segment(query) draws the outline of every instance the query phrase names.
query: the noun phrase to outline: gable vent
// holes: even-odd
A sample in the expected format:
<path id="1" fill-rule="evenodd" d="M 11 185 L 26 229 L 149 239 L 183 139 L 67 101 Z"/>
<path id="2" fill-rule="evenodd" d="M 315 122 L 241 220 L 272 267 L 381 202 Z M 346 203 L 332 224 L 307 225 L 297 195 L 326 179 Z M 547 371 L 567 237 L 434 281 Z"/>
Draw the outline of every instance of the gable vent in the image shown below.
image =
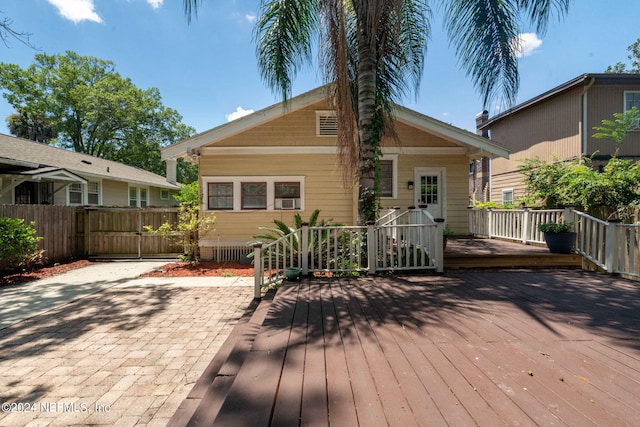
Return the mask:
<path id="1" fill-rule="evenodd" d="M 332 112 L 317 112 L 317 136 L 336 136 L 338 131 L 338 124 L 336 115 Z"/>

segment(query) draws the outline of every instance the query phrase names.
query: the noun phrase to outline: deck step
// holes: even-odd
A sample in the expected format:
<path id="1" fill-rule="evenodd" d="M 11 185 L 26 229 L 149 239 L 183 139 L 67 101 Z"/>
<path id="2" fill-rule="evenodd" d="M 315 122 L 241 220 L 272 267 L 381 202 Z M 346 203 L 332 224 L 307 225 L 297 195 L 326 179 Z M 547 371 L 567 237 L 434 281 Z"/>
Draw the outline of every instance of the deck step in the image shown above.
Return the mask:
<path id="1" fill-rule="evenodd" d="M 519 254 L 511 255 L 505 254 L 493 255 L 489 254 L 475 255 L 445 255 L 444 260 L 444 269 L 466 269 L 489 268 L 582 268 L 582 256 L 577 254 L 565 254 L 537 253 L 535 254 Z"/>
<path id="2" fill-rule="evenodd" d="M 254 301 L 240 320 L 205 371 L 198 380 L 189 394 L 179 407 L 167 424 L 168 427 L 180 427 L 196 425 L 211 425 L 218 411 L 223 404 L 237 374 L 244 362 L 252 346 L 256 336 L 268 312 L 275 293 L 274 291 L 270 291 L 259 301 Z M 206 401 L 206 405 L 201 404 Z"/>

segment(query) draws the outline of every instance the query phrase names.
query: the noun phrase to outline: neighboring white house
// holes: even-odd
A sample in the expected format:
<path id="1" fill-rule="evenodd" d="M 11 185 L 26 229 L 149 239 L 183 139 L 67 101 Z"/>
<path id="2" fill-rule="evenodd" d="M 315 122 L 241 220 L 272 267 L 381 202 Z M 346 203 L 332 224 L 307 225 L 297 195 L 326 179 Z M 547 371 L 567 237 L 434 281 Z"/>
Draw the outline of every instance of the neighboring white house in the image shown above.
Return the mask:
<path id="1" fill-rule="evenodd" d="M 42 204 L 65 205 L 126 206 L 144 207 L 149 206 L 173 206 L 177 204 L 173 197 L 179 191 L 180 186 L 159 175 L 134 167 L 84 154 L 62 149 L 20 138 L 0 134 L 0 204 Z"/>

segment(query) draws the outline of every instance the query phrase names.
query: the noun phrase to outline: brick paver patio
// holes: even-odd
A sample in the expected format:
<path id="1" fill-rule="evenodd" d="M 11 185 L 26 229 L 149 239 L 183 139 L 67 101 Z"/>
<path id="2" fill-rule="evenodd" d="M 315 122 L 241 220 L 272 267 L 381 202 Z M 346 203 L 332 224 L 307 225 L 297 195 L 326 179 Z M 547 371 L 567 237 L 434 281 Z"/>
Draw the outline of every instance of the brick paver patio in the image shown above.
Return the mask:
<path id="1" fill-rule="evenodd" d="M 250 304 L 253 298 L 253 288 L 249 286 L 191 286 L 189 279 L 177 279 L 174 284 L 136 285 L 137 281 L 109 288 L 0 330 L 0 426 L 57 426 L 80 425 L 137 426 L 164 426 L 186 396 Z"/>

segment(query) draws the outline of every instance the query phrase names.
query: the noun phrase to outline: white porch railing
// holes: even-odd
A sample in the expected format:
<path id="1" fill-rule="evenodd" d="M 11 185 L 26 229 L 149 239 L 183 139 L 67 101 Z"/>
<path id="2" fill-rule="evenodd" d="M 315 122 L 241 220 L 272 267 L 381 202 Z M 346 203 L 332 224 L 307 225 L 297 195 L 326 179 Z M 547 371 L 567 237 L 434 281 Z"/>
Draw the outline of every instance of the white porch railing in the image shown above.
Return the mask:
<path id="1" fill-rule="evenodd" d="M 607 272 L 640 277 L 640 224 L 630 225 L 604 221 L 573 209 L 541 210 L 522 209 L 506 210 L 482 210 L 474 209 L 470 211 L 469 222 L 470 234 L 482 237 L 510 239 L 524 243 L 544 243 L 543 233 L 538 231 L 538 224 L 563 221 L 573 223 L 577 235 L 575 251 Z"/>
<path id="2" fill-rule="evenodd" d="M 281 238 L 268 244 L 254 244 L 254 263 L 255 297 L 260 298 L 263 287 L 284 279 L 287 269 L 299 268 L 302 275 L 313 273 L 336 274 L 362 273 L 373 274 L 380 271 L 431 270 L 443 272 L 443 238 L 444 220 L 434 220 L 425 209 L 412 209 L 402 213 L 395 212 L 376 224 L 370 224 L 366 226 L 340 226 L 310 227 L 305 224 L 300 228 Z"/>

